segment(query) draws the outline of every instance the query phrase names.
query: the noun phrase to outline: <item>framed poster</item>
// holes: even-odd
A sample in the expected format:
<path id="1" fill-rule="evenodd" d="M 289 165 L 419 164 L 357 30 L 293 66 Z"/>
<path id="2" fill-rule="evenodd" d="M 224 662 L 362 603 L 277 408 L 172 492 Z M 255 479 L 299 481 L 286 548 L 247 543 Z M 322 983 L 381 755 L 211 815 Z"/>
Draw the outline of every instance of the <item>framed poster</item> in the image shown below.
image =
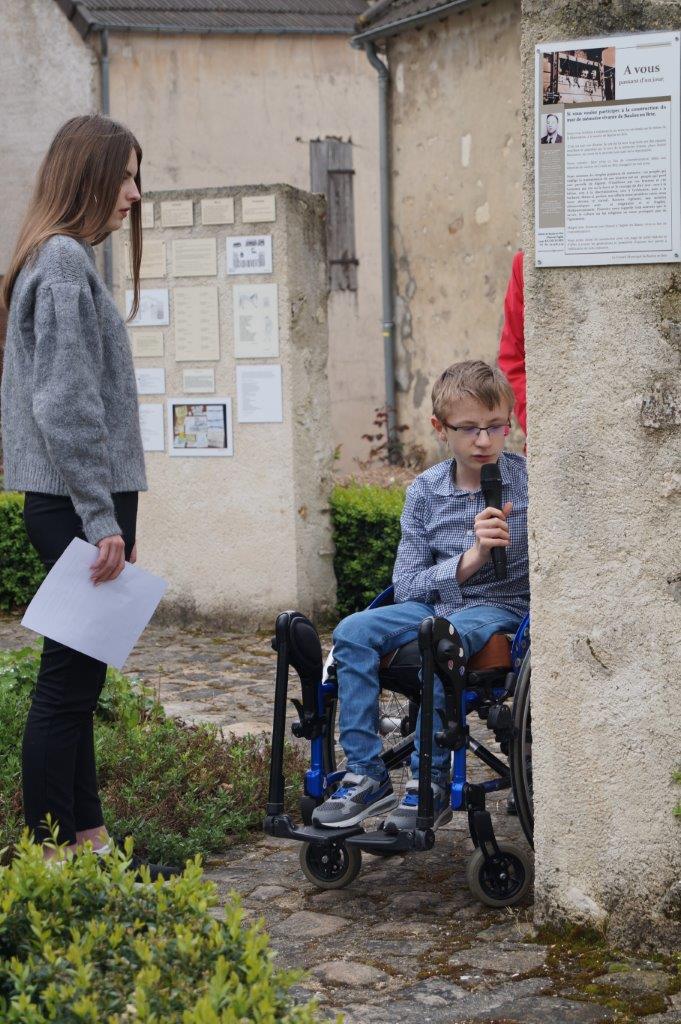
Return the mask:
<path id="1" fill-rule="evenodd" d="M 680 45 L 678 32 L 655 32 L 539 44 L 536 48 L 535 101 L 535 253 L 536 266 L 555 266 L 671 262 L 681 261 L 680 86 Z"/>
<path id="2" fill-rule="evenodd" d="M 231 402 L 231 398 L 212 398 L 204 402 L 198 402 L 192 397 L 169 398 L 167 405 L 171 456 L 205 457 L 226 456 L 233 456 L 233 444 Z"/>

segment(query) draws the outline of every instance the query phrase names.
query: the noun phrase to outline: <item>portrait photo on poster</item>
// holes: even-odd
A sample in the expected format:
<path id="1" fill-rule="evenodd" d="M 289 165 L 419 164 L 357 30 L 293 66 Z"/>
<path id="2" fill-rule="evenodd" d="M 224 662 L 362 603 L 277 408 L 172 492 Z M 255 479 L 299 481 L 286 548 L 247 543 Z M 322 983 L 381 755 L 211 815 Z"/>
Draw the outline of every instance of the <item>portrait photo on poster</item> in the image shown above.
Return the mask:
<path id="1" fill-rule="evenodd" d="M 188 397 L 168 399 L 168 424 L 171 456 L 191 456 L 196 457 L 233 456 L 233 447 L 231 398 L 214 398 L 206 402 L 198 402 Z"/>
<path id="2" fill-rule="evenodd" d="M 562 113 L 550 113 L 542 115 L 540 128 L 541 136 L 540 140 L 542 144 L 563 144 L 562 123 Z"/>

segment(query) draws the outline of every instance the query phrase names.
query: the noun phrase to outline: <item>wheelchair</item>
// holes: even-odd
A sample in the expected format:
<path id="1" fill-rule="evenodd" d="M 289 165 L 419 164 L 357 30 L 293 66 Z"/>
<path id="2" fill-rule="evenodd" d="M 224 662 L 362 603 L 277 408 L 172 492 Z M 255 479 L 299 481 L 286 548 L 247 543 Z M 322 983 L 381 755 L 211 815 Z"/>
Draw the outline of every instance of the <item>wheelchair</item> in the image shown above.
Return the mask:
<path id="1" fill-rule="evenodd" d="M 381 823 L 373 831 L 365 831 L 366 822 L 336 829 L 312 825 L 313 809 L 337 789 L 345 771 L 339 762 L 335 731 L 338 690 L 332 651 L 324 663 L 320 639 L 312 623 L 303 614 L 289 610 L 278 615 L 272 645 L 277 655 L 269 789 L 264 831 L 271 836 L 301 841 L 300 862 L 304 875 L 320 889 L 338 889 L 350 884 L 360 871 L 363 852 L 384 857 L 432 849 L 435 839 L 431 783 L 433 728 L 433 686 L 435 673 L 443 681 L 446 711 L 434 741 L 452 752 L 451 806 L 454 812 L 465 812 L 474 849 L 467 864 L 466 878 L 472 894 L 485 905 L 498 908 L 515 905 L 525 897 L 532 880 L 531 854 L 516 844 L 497 840 L 486 802 L 487 794 L 509 789 L 525 839 L 533 846 L 530 681 L 530 623 L 527 615 L 514 636 L 495 634 L 481 651 L 464 664 L 463 651 L 453 641 L 454 629 L 445 618 L 430 617 L 422 621 L 417 639 L 383 657 L 380 664 L 381 702 L 378 727 L 384 742 L 382 757 L 386 770 L 392 774 L 405 770 L 413 753 L 417 714 L 421 711 L 418 806 L 414 831 L 386 831 Z M 301 699 L 292 698 L 299 719 L 290 726 L 294 736 L 310 741 L 310 767 L 306 772 L 300 806 L 302 825 L 295 825 L 284 809 L 283 755 L 290 666 L 294 669 L 301 683 Z M 493 735 L 501 757 L 473 737 L 466 718 L 475 713 Z M 494 777 L 473 783 L 467 776 L 467 757 L 469 753 L 483 763 Z M 370 609 L 394 603 L 392 586 L 375 598 Z"/>

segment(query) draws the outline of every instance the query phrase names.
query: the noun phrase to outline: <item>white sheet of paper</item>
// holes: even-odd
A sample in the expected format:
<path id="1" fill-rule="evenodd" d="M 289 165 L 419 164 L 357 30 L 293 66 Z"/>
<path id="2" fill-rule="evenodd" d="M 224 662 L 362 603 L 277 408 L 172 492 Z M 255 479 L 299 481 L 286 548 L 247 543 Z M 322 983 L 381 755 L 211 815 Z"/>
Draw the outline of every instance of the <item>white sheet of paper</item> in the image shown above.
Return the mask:
<path id="1" fill-rule="evenodd" d="M 165 394 L 165 369 L 161 367 L 135 367 L 135 374 L 138 394 Z"/>
<path id="2" fill-rule="evenodd" d="M 234 200 L 231 196 L 222 198 L 206 199 L 201 200 L 201 224 L 206 225 L 233 224 L 235 220 L 234 205 Z"/>
<path id="3" fill-rule="evenodd" d="M 263 235 L 261 236 L 229 236 L 226 240 L 227 264 L 227 275 L 235 275 L 271 274 L 273 269 L 272 246 L 272 235 Z"/>
<path id="4" fill-rule="evenodd" d="M 166 274 L 166 264 L 165 243 L 159 240 L 151 239 L 145 239 L 143 247 L 142 259 L 140 267 L 140 278 L 164 278 Z M 131 265 L 131 249 L 130 244 L 125 242 L 126 257 L 125 261 L 127 278 L 132 278 Z"/>
<path id="5" fill-rule="evenodd" d="M 161 223 L 162 227 L 193 226 L 194 221 L 193 212 L 193 200 L 169 200 L 161 202 Z"/>
<path id="6" fill-rule="evenodd" d="M 136 358 L 162 357 L 164 353 L 164 340 L 162 331 L 151 330 L 147 331 L 130 331 L 133 355 Z"/>
<path id="7" fill-rule="evenodd" d="M 27 609 L 21 624 L 31 630 L 121 670 L 129 654 L 154 612 L 167 587 L 166 581 L 128 562 L 118 579 L 94 586 L 90 578 L 90 571 L 99 554 L 97 547 L 75 537 L 45 579 Z"/>
<path id="8" fill-rule="evenodd" d="M 143 450 L 150 452 L 163 452 L 165 448 L 164 425 L 164 409 L 161 403 L 144 403 L 139 405 L 139 416 Z"/>
<path id="9" fill-rule="evenodd" d="M 154 218 L 154 202 L 141 202 L 141 224 L 142 228 L 154 228 L 155 221 Z"/>
<path id="10" fill-rule="evenodd" d="M 175 334 L 175 361 L 185 361 L 219 360 L 220 356 L 219 343 L 219 313 L 217 288 L 213 285 L 188 287 L 175 287 L 174 292 Z"/>
<path id="11" fill-rule="evenodd" d="M 198 238 L 177 240 L 173 242 L 173 273 L 175 277 L 182 276 L 217 276 L 216 238 Z"/>
<path id="12" fill-rule="evenodd" d="M 169 325 L 169 294 L 167 289 L 141 289 L 140 294 L 140 302 L 138 311 L 134 319 L 129 322 L 132 327 Z M 132 308 L 133 290 L 126 290 L 126 317 L 128 317 Z"/>
<path id="13" fill-rule="evenodd" d="M 247 223 L 270 222 L 276 221 L 276 198 L 274 194 L 264 195 L 244 196 L 242 200 L 242 222 Z"/>
<path id="14" fill-rule="evenodd" d="M 235 342 L 234 354 L 236 358 L 270 358 L 279 356 L 278 298 L 278 287 L 275 283 L 262 285 L 235 285 L 233 289 L 234 332 Z"/>
<path id="15" fill-rule="evenodd" d="M 283 422 L 281 366 L 277 364 L 237 365 L 236 372 L 238 416 L 238 423 L 270 423 Z"/>
<path id="16" fill-rule="evenodd" d="M 213 394 L 215 391 L 215 373 L 214 368 L 206 368 L 204 369 L 188 369 L 183 371 L 183 389 L 186 394 L 199 393 L 204 393 Z"/>

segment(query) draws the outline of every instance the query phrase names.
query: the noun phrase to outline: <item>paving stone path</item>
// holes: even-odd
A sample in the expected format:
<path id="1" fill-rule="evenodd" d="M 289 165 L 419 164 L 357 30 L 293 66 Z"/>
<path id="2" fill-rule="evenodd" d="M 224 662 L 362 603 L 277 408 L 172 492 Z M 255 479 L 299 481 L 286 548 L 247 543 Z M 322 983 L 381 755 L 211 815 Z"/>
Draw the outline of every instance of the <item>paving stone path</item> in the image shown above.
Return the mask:
<path id="1" fill-rule="evenodd" d="M 230 892 L 240 893 L 247 919 L 264 918 L 280 966 L 307 971 L 293 992 L 300 1001 L 316 994 L 324 1017 L 333 1020 L 340 1011 L 348 1024 L 600 1024 L 641 1018 L 648 1024 L 681 1024 L 681 993 L 668 995 L 676 979 L 656 962 L 633 959 L 604 967 L 586 994 L 565 951 L 538 943 L 530 903 L 515 910 L 493 911 L 474 901 L 465 883 L 465 866 L 471 847 L 465 816 L 456 814 L 452 823 L 438 833 L 435 849 L 425 854 L 382 858 L 364 855 L 361 875 L 345 890 L 320 892 L 304 878 L 298 862 L 299 844 L 256 835 L 250 844 L 230 849 L 222 862 L 212 862 L 205 872 L 219 890 L 218 915 Z M 154 687 L 167 712 L 190 722 L 213 722 L 235 736 L 270 731 L 274 661 L 268 634 L 244 635 L 151 624 L 130 658 L 125 671 L 138 674 Z M 0 650 L 24 646 L 32 638 L 13 617 L 0 617 Z M 501 796 L 492 808 L 498 837 L 523 844 L 517 822 L 505 814 L 505 801 Z M 627 1012 L 616 1012 L 602 1002 L 615 995 Z"/>

